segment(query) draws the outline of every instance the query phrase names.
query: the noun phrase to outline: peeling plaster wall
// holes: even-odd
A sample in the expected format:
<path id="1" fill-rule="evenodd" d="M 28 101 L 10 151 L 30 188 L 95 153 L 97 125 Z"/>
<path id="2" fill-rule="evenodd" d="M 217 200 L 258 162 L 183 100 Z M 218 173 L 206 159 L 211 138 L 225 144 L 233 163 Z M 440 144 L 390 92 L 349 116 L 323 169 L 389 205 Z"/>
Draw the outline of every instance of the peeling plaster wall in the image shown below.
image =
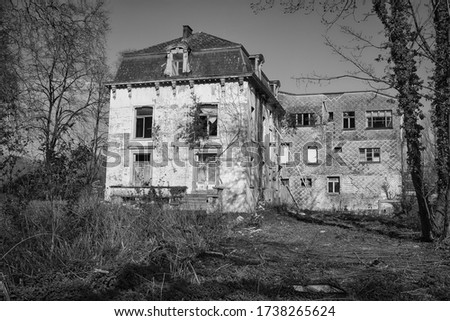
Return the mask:
<path id="1" fill-rule="evenodd" d="M 300 127 L 286 131 L 284 141 L 292 143 L 290 162 L 282 170 L 282 178 L 289 178 L 289 186 L 297 202 L 302 208 L 311 210 L 330 209 L 355 210 L 374 210 L 378 208 L 378 199 L 394 198 L 401 193 L 401 173 L 402 169 L 400 117 L 396 114 L 397 106 L 394 100 L 370 92 L 333 95 L 312 95 L 298 96 L 283 94 L 281 100 L 283 106 L 291 113 L 315 113 L 326 120 L 329 112 L 333 112 L 333 121 L 326 121 L 313 127 Z M 393 110 L 393 129 L 366 129 L 366 117 L 364 113 L 368 110 Z M 359 148 L 381 148 L 381 163 L 361 163 L 359 157 Z M 356 121 L 355 130 L 343 130 L 343 112 L 355 111 Z M 330 175 L 340 177 L 340 194 L 329 194 L 327 188 L 327 179 Z M 314 146 L 318 148 L 319 164 L 315 165 L 306 164 L 307 146 Z M 312 179 L 312 187 L 302 187 L 301 176 Z M 282 187 L 283 200 L 292 202 L 292 198 L 288 194 L 286 189 Z M 335 152 L 334 147 L 341 147 L 343 152 Z M 321 105 L 325 102 L 326 109 Z"/>
<path id="2" fill-rule="evenodd" d="M 152 154 L 152 186 L 187 186 L 187 193 L 192 193 L 195 188 L 193 172 L 194 156 L 200 149 L 177 146 L 173 146 L 173 142 L 182 142 L 181 136 L 188 119 L 188 114 L 193 102 L 193 93 L 199 103 L 218 104 L 218 137 L 211 139 L 208 143 L 220 144 L 224 152 L 219 158 L 219 177 L 216 185 L 223 188 L 222 207 L 223 211 L 248 212 L 253 211 L 256 205 L 259 185 L 255 188 L 252 183 L 260 179 L 258 170 L 246 166 L 248 159 L 242 152 L 242 145 L 262 135 L 262 127 L 258 123 L 257 111 L 252 113 L 251 106 L 257 105 L 261 115 L 268 107 L 260 103 L 255 104 L 257 97 L 246 80 L 241 87 L 237 81 L 229 81 L 222 87 L 220 83 L 212 82 L 199 84 L 195 83 L 192 90 L 188 84 L 177 84 L 175 90 L 170 86 L 161 86 L 158 93 L 154 86 L 141 86 L 115 89 L 115 93 L 111 92 L 110 105 L 108 163 L 106 182 L 106 199 L 113 197 L 113 186 L 133 186 L 133 153 L 148 152 Z M 153 107 L 153 131 L 151 139 L 134 139 L 135 107 L 148 106 Z M 273 194 L 272 189 L 268 189 Z"/>

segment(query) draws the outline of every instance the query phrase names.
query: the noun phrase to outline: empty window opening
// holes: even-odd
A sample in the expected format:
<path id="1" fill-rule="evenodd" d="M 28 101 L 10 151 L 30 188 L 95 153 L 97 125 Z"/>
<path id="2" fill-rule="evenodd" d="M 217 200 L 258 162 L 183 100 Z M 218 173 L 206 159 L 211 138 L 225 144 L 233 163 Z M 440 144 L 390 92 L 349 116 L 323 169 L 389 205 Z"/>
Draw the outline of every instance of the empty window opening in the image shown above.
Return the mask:
<path id="1" fill-rule="evenodd" d="M 138 153 L 133 155 L 133 182 L 135 186 L 151 186 L 151 153 Z"/>
<path id="2" fill-rule="evenodd" d="M 200 126 L 202 129 L 204 137 L 214 137 L 218 135 L 218 114 L 217 105 L 201 105 L 200 108 L 201 112 L 199 118 L 200 122 Z"/>
<path id="3" fill-rule="evenodd" d="M 153 108 L 151 107 L 139 107 L 141 108 L 136 108 L 136 119 L 135 138 L 150 138 L 152 137 L 153 115 Z"/>
<path id="4" fill-rule="evenodd" d="M 355 112 L 353 111 L 349 111 L 351 112 L 344 112 L 343 115 L 343 129 L 355 129 Z"/>
<path id="5" fill-rule="evenodd" d="M 369 128 L 392 128 L 392 111 L 390 110 L 384 110 L 380 111 L 367 111 L 366 114 L 366 127 Z"/>
<path id="6" fill-rule="evenodd" d="M 172 64 L 173 68 L 173 75 L 181 75 L 183 72 L 183 54 L 181 53 L 175 53 L 177 54 L 173 54 L 173 60 Z"/>
<path id="7" fill-rule="evenodd" d="M 333 194 L 339 194 L 340 192 L 340 177 L 327 177 L 328 191 L 328 193 Z"/>
<path id="8" fill-rule="evenodd" d="M 312 187 L 312 178 L 302 178 L 301 181 L 301 186 L 304 187 Z"/>

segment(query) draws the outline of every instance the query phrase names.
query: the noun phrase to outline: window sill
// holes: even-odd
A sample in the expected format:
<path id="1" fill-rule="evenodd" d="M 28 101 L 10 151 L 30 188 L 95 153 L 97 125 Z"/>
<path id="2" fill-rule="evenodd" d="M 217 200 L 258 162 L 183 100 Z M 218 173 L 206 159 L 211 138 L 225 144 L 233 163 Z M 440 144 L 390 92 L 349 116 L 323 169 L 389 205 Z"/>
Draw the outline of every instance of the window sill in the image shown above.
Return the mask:
<path id="1" fill-rule="evenodd" d="M 344 128 L 341 130 L 346 131 L 354 131 L 357 129 L 355 128 Z"/>
<path id="2" fill-rule="evenodd" d="M 392 127 L 387 127 L 371 128 L 367 127 L 367 128 L 364 129 L 366 130 L 370 130 L 368 131 L 373 130 L 391 130 L 394 128 Z"/>
<path id="3" fill-rule="evenodd" d="M 369 161 L 361 162 L 361 161 L 358 163 L 363 164 L 379 164 L 382 162 L 380 161 Z"/>

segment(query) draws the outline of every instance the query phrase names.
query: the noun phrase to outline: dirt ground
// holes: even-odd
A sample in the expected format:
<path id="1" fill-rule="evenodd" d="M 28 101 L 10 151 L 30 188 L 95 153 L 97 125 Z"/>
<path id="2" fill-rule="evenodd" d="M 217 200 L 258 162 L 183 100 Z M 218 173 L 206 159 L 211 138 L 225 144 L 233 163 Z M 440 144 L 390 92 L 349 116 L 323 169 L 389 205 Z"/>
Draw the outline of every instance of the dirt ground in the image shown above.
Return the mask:
<path id="1" fill-rule="evenodd" d="M 199 255 L 191 262 L 186 262 L 184 278 L 170 278 L 170 264 L 132 264 L 107 273 L 99 272 L 77 278 L 71 278 L 70 289 L 67 288 L 67 275 L 54 279 L 51 288 L 44 290 L 38 286 L 30 288 L 13 288 L 13 297 L 20 300 L 34 299 L 43 300 L 287 300 L 450 300 L 450 248 L 430 243 L 423 243 L 418 240 L 419 234 L 405 227 L 375 220 L 367 220 L 325 215 L 326 216 L 291 215 L 262 210 L 256 217 L 231 217 L 236 223 L 229 233 L 209 250 Z"/>

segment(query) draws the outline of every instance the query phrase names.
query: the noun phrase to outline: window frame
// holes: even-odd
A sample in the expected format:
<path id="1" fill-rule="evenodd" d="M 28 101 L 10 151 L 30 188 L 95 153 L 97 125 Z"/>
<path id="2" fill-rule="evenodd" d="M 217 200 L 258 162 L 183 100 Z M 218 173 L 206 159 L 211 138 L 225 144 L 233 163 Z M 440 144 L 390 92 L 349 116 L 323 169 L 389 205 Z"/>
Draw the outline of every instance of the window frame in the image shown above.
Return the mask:
<path id="1" fill-rule="evenodd" d="M 312 182 L 313 184 L 312 178 L 308 177 L 304 177 L 306 178 L 301 178 L 300 181 L 300 187 L 303 188 L 312 188 Z M 306 185 L 305 183 L 306 181 Z"/>
<path id="2" fill-rule="evenodd" d="M 135 139 L 152 139 L 153 135 L 154 112 L 154 108 L 151 106 L 136 106 L 138 107 L 134 107 L 134 117 L 133 138 Z M 145 109 L 143 108 L 147 108 L 151 109 L 151 115 L 138 115 L 138 110 L 141 109 Z M 147 118 L 151 118 L 150 122 L 151 122 L 150 130 L 150 134 L 147 138 L 146 135 L 146 120 Z M 138 123 L 142 118 L 142 136 L 138 136 Z"/>
<path id="3" fill-rule="evenodd" d="M 174 72 L 174 76 L 183 74 L 184 61 L 183 57 L 183 53 L 175 52 L 177 53 L 173 53 L 172 60 L 172 68 Z"/>
<path id="4" fill-rule="evenodd" d="M 151 186 L 153 173 L 152 172 L 152 152 L 146 151 L 140 151 L 136 152 L 132 152 L 132 173 L 131 177 L 132 183 L 133 186 L 142 187 L 147 187 Z M 141 162 L 144 163 L 144 162 L 148 162 L 149 170 L 149 183 L 148 185 L 144 184 L 140 185 L 137 185 L 136 178 L 136 164 Z M 138 155 L 148 155 L 148 159 L 146 161 L 145 159 L 141 161 L 137 160 Z"/>
<path id="5" fill-rule="evenodd" d="M 317 165 L 319 162 L 319 148 L 316 146 L 307 146 L 307 164 L 310 165 Z M 315 161 L 311 162 L 310 159 L 310 155 L 309 150 L 315 150 Z"/>
<path id="6" fill-rule="evenodd" d="M 289 188 L 290 186 L 290 178 L 280 178 L 280 184 L 283 186 L 285 186 Z"/>
<path id="7" fill-rule="evenodd" d="M 291 161 L 291 156 L 292 142 L 281 142 L 280 144 L 280 148 L 279 163 L 282 164 L 289 164 Z M 286 146 L 287 148 L 287 155 L 281 155 L 281 151 L 284 151 L 283 147 Z M 286 159 L 286 161 L 285 162 L 282 160 Z"/>
<path id="8" fill-rule="evenodd" d="M 366 110 L 366 130 L 370 130 L 389 129 L 393 129 L 393 115 L 392 110 Z M 374 127 L 375 122 L 373 118 L 379 118 L 376 123 L 380 122 L 384 122 L 384 126 Z M 376 116 L 372 115 L 375 113 L 381 113 L 385 114 L 381 116 Z"/>
<path id="9" fill-rule="evenodd" d="M 316 114 L 314 113 L 295 113 L 295 127 L 315 127 L 316 123 Z M 309 123 L 305 125 L 305 119 L 309 120 L 307 121 Z M 308 117 L 306 118 L 305 117 L 305 115 L 308 115 Z"/>
<path id="10" fill-rule="evenodd" d="M 329 122 L 333 122 L 334 120 L 334 112 L 328 112 L 328 116 L 327 121 Z"/>
<path id="11" fill-rule="evenodd" d="M 356 128 L 356 112 L 354 111 L 344 111 L 342 117 L 343 117 L 343 121 L 342 126 L 343 130 L 355 130 Z M 345 114 L 350 114 L 351 113 L 354 115 L 347 115 Z M 346 126 L 346 121 L 348 122 L 347 127 Z M 353 128 L 351 125 L 353 120 Z"/>
<path id="12" fill-rule="evenodd" d="M 339 176 L 327 176 L 327 193 L 333 195 L 337 195 L 341 193 L 340 178 Z M 330 191 L 330 186 L 332 186 L 331 190 L 333 191 Z M 329 184 L 331 183 L 332 185 Z M 337 189 L 336 187 L 337 185 Z"/>
<path id="13" fill-rule="evenodd" d="M 206 103 L 202 104 L 199 104 L 199 108 L 202 112 L 202 108 L 216 109 L 215 110 L 215 114 L 210 114 L 203 112 L 199 113 L 199 117 L 200 121 L 203 117 L 205 119 L 206 125 L 205 132 L 206 130 L 205 137 L 211 138 L 209 137 L 216 138 L 219 136 L 219 129 L 218 122 L 219 118 L 218 113 L 218 104 L 210 103 Z M 210 134 L 211 129 L 210 127 L 210 123 L 209 119 L 213 117 L 217 118 L 216 119 L 215 124 L 216 122 L 215 135 Z"/>
<path id="14" fill-rule="evenodd" d="M 381 148 L 377 147 L 371 147 L 369 148 L 359 148 L 359 155 L 360 163 L 381 163 Z M 375 153 L 377 149 L 378 151 L 378 160 L 374 160 L 375 158 Z M 369 160 L 369 156 L 368 155 L 370 151 L 370 158 L 373 160 Z"/>

